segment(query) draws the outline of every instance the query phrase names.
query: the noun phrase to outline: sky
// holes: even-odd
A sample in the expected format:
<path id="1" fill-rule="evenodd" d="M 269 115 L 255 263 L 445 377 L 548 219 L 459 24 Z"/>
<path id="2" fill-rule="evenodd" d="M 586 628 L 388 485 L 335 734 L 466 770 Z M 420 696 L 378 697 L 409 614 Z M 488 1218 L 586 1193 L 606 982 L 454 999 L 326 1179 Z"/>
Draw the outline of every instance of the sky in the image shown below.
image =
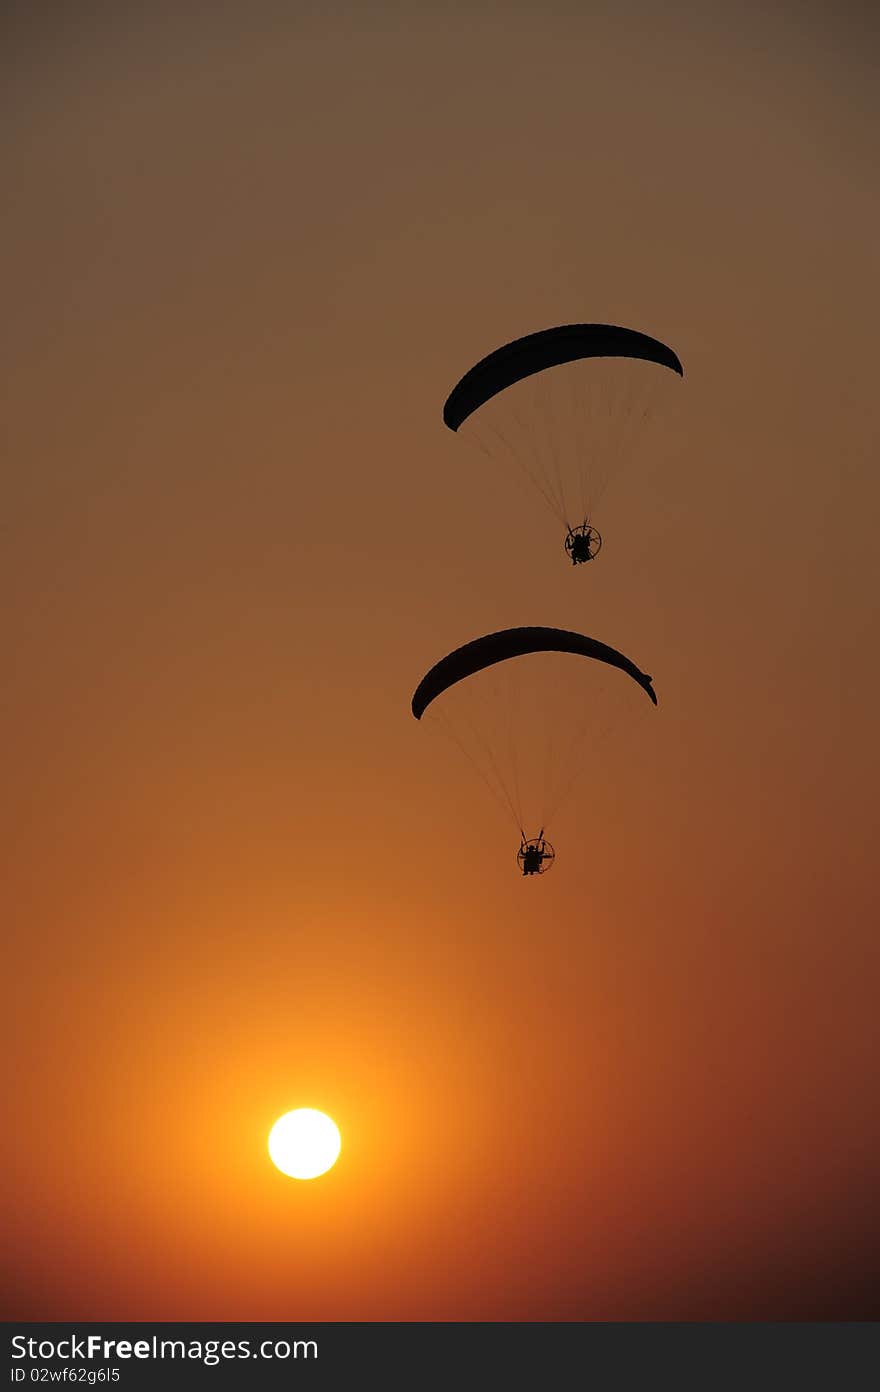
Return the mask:
<path id="1" fill-rule="evenodd" d="M 746 1320 L 876 1318 L 878 978 L 876 816 L 878 314 L 877 26 L 871 7 L 610 4 L 176 4 L 3 9 L 3 452 L 0 528 L 6 1093 L 4 1314 L 7 1319 L 384 1320 Z M 633 459 L 613 496 L 602 557 L 573 571 L 541 501 L 442 426 L 444 396 L 468 365 L 509 338 L 576 320 L 629 324 L 673 344 L 685 367 L 677 425 L 660 456 Z M 653 676 L 660 704 L 600 746 L 588 795 L 575 795 L 558 830 L 553 874 L 525 881 L 515 867 L 516 831 L 473 774 L 408 708 L 415 683 L 442 654 L 479 634 L 524 623 L 571 628 L 613 643 Z M 343 1134 L 335 1169 L 307 1184 L 271 1166 L 265 1141 L 274 1119 L 298 1105 L 326 1110 Z"/>

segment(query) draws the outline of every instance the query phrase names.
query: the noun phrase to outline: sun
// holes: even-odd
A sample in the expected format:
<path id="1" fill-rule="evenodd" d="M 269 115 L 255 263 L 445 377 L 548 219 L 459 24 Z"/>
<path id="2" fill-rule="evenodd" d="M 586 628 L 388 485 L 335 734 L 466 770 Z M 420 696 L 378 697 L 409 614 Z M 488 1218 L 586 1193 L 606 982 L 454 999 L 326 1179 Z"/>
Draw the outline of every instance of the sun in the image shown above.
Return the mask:
<path id="1" fill-rule="evenodd" d="M 269 1154 L 273 1162 L 282 1173 L 301 1180 L 312 1179 L 325 1173 L 334 1165 L 340 1152 L 341 1140 L 337 1126 L 325 1113 L 309 1108 L 302 1108 L 286 1113 L 277 1120 L 271 1130 L 268 1141 Z"/>

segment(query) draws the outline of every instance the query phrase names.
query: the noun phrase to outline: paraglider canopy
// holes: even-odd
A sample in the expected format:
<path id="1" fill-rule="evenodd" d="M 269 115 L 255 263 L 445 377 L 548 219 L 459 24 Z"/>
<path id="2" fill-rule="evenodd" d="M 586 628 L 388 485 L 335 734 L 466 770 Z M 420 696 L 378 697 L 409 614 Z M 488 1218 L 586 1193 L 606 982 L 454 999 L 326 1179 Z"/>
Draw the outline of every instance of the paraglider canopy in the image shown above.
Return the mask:
<path id="1" fill-rule="evenodd" d="M 571 324 L 539 331 L 515 340 L 494 351 L 471 368 L 454 387 L 443 407 L 443 422 L 455 432 L 472 413 L 498 393 L 517 382 L 548 368 L 591 357 L 621 357 L 654 362 L 683 376 L 683 368 L 675 352 L 660 341 L 644 333 L 615 325 L 593 324 Z"/>
<path id="2" fill-rule="evenodd" d="M 544 627 L 522 627 L 497 632 L 472 641 L 453 651 L 432 667 L 419 684 L 412 698 L 412 713 L 419 720 L 428 705 L 447 689 L 465 678 L 503 661 L 530 653 L 545 652 L 570 653 L 597 660 L 618 668 L 634 679 L 646 692 L 655 706 L 658 701 L 652 685 L 652 679 L 621 653 L 600 641 L 575 632 Z"/>

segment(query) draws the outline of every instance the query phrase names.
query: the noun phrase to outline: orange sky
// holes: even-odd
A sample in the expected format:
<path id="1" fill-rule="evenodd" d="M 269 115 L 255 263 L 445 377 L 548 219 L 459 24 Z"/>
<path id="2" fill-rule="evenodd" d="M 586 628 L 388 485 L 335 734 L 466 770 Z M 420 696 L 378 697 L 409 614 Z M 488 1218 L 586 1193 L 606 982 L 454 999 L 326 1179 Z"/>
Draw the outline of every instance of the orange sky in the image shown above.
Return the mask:
<path id="1" fill-rule="evenodd" d="M 869 1273 L 880 1229 L 876 1199 L 877 903 L 873 848 L 877 776 L 876 341 L 880 204 L 871 152 L 877 116 L 868 7 L 772 19 L 746 6 L 294 6 L 160 5 L 6 20 L 1 135 L 9 208 L 4 218 L 3 727 L 2 874 L 7 954 L 7 1319 L 696 1319 L 876 1316 Z M 468 364 L 511 336 L 580 318 L 633 325 L 672 343 L 685 365 L 682 431 L 668 469 L 635 464 L 614 497 L 610 540 L 597 565 L 571 571 L 552 517 L 441 425 L 443 397 Z M 517 877 L 510 826 L 479 785 L 408 713 L 412 687 L 442 652 L 490 629 L 533 622 L 577 629 L 614 643 L 654 676 L 661 706 L 601 752 L 602 795 L 568 811 L 554 874 L 532 884 Z M 267 1162 L 264 1138 L 278 1114 L 300 1104 L 329 1111 L 344 1135 L 339 1165 L 312 1185 L 284 1179 Z"/>

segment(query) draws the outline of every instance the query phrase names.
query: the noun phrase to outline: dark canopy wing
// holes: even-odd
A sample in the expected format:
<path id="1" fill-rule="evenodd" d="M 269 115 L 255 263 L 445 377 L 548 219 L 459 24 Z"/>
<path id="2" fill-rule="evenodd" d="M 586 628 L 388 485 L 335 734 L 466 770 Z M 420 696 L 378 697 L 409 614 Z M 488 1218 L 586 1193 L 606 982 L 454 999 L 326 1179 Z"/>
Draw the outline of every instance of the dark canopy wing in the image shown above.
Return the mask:
<path id="1" fill-rule="evenodd" d="M 575 324 L 543 330 L 518 339 L 494 351 L 469 370 L 453 389 L 444 405 L 443 420 L 455 432 L 471 414 L 498 393 L 522 379 L 546 369 L 579 359 L 610 356 L 652 361 L 683 376 L 683 368 L 675 352 L 658 340 L 640 332 L 613 325 Z"/>
<path id="2" fill-rule="evenodd" d="M 446 656 L 429 671 L 419 684 L 412 698 L 412 711 L 416 719 L 420 719 L 428 705 L 445 690 L 467 677 L 505 660 L 533 652 L 566 652 L 604 662 L 620 669 L 634 679 L 645 691 L 656 706 L 657 698 L 652 686 L 652 679 L 621 653 L 599 641 L 574 632 L 544 627 L 521 627 L 490 634 L 467 643 Z"/>

